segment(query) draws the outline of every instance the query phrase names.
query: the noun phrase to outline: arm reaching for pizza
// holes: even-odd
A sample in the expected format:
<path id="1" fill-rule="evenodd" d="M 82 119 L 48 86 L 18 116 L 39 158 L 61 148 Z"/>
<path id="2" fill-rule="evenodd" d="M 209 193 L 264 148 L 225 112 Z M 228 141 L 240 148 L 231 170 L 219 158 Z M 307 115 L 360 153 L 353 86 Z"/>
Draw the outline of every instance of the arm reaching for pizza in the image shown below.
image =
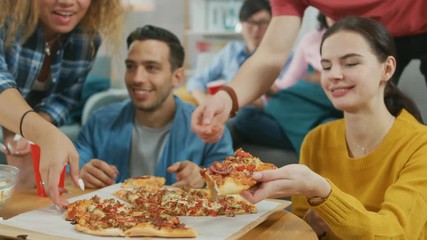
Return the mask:
<path id="1" fill-rule="evenodd" d="M 120 174 L 116 167 L 98 159 L 93 159 L 82 167 L 80 174 L 84 182 L 86 187 L 91 188 L 100 188 L 115 184 L 115 179 Z"/>
<path id="2" fill-rule="evenodd" d="M 176 182 L 171 186 L 180 187 L 185 186 L 189 186 L 193 188 L 199 188 L 203 187 L 204 183 L 204 181 L 200 173 L 201 168 L 197 165 L 190 161 L 186 160 L 182 162 L 180 162 L 174 163 L 174 164 L 168 167 L 167 171 L 170 173 L 176 173 Z"/>
<path id="3" fill-rule="evenodd" d="M 242 196 L 252 203 L 258 202 L 266 198 L 286 197 L 296 195 L 303 195 L 309 198 L 316 196 L 318 196 L 326 198 L 329 194 L 331 190 L 331 186 L 328 181 L 321 176 L 309 169 L 307 166 L 299 164 L 291 164 L 277 169 L 257 172 L 253 174 L 252 178 L 261 184 L 254 187 L 247 191 L 242 193 Z"/>
<path id="4" fill-rule="evenodd" d="M 271 21 L 260 45 L 255 52 L 242 66 L 229 84 L 229 86 L 236 92 L 239 108 L 252 102 L 268 91 L 282 68 L 294 43 L 301 25 L 301 17 L 295 16 L 273 16 Z M 224 123 L 228 119 L 232 104 L 230 96 L 224 91 L 219 91 L 214 95 L 206 99 L 192 114 L 192 129 L 203 141 L 211 143 L 217 141 L 222 136 Z"/>

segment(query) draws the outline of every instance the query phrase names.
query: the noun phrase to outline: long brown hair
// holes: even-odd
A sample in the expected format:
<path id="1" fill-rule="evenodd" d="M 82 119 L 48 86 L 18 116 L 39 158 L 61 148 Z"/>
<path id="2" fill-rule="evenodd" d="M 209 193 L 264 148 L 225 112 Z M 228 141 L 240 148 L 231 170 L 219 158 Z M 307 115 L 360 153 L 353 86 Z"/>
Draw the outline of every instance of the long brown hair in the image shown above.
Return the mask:
<path id="1" fill-rule="evenodd" d="M 396 57 L 396 53 L 394 40 L 384 26 L 383 26 L 378 22 L 374 20 L 366 18 L 350 16 L 342 19 L 338 21 L 325 32 L 322 39 L 320 49 L 320 53 L 322 53 L 322 47 L 325 39 L 338 32 L 345 31 L 351 31 L 359 34 L 366 40 L 379 61 L 384 62 L 390 56 Z M 407 96 L 400 91 L 397 86 L 393 84 L 390 79 L 385 86 L 384 95 L 384 101 L 388 110 L 393 116 L 397 116 L 403 108 L 413 115 L 420 123 L 423 123 L 420 112 L 415 103 Z"/>
<path id="2" fill-rule="evenodd" d="M 120 0 L 93 0 L 87 12 L 79 25 L 86 31 L 90 40 L 93 40 L 96 35 L 97 30 L 106 41 L 112 46 L 119 45 L 123 37 L 122 33 L 124 14 L 124 9 Z M 4 45 L 7 48 L 19 32 L 22 30 L 24 42 L 34 32 L 39 22 L 39 0 L 2 0 L 0 11 L 0 27 L 3 27 L 7 21 L 6 37 Z"/>

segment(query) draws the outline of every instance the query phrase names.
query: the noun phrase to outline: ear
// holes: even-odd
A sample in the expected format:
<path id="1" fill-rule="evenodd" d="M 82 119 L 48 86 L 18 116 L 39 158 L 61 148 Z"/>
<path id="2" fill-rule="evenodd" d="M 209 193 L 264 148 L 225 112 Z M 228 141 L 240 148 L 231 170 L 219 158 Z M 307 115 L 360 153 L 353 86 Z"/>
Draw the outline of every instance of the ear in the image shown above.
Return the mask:
<path id="1" fill-rule="evenodd" d="M 384 81 L 389 81 L 394 73 L 396 68 L 396 59 L 392 56 L 388 56 L 384 63 L 384 75 L 383 77 Z"/>
<path id="2" fill-rule="evenodd" d="M 172 85 L 175 87 L 179 85 L 182 81 L 183 80 L 185 75 L 184 70 L 184 69 L 182 66 L 181 68 L 177 68 L 173 73 L 172 80 Z"/>

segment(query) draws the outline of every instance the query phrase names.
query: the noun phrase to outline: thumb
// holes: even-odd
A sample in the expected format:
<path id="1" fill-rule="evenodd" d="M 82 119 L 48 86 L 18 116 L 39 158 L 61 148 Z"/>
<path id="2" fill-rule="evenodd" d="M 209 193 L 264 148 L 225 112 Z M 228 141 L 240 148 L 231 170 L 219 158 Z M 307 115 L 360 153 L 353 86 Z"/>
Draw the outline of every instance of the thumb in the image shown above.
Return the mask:
<path id="1" fill-rule="evenodd" d="M 277 169 L 273 170 L 267 170 L 258 172 L 254 172 L 252 176 L 253 179 L 259 182 L 267 182 L 279 179 L 280 177 L 278 173 L 277 172 L 276 173 Z"/>
<path id="2" fill-rule="evenodd" d="M 176 172 L 179 168 L 181 163 L 182 162 L 177 162 L 167 168 L 167 171 L 170 173 Z"/>

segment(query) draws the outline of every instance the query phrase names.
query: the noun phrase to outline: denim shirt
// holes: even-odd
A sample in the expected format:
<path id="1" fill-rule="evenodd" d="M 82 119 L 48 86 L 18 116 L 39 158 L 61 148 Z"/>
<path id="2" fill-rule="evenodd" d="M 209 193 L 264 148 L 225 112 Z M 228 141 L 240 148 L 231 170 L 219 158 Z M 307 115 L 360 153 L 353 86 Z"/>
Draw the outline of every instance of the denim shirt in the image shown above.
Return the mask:
<path id="1" fill-rule="evenodd" d="M 78 27 L 71 32 L 62 36 L 61 37 L 56 51 L 51 53 L 53 55 L 48 78 L 48 87 L 43 98 L 32 107 L 37 111 L 42 111 L 48 113 L 52 119 L 53 124 L 59 126 L 65 123 L 70 109 L 77 106 L 85 79 L 92 67 L 96 53 L 101 43 L 101 39 L 98 33 L 95 37 L 92 45 L 88 38 L 87 33 Z M 18 34 L 11 44 L 9 48 L 5 49 L 4 43 L 6 34 L 6 27 L 0 28 L 0 93 L 9 88 L 14 88 L 18 89 L 26 100 L 32 91 L 32 87 L 40 73 L 45 56 L 45 38 L 39 25 L 35 31 L 24 44 L 21 44 L 22 39 L 22 35 Z"/>
<path id="2" fill-rule="evenodd" d="M 227 81 L 227 82 L 231 81 L 241 66 L 252 54 L 252 53 L 247 52 L 246 44 L 241 41 L 231 41 L 215 56 L 211 63 L 200 72 L 191 77 L 187 82 L 187 88 L 189 92 L 196 90 L 201 90 L 205 92 L 207 91 L 207 83 L 213 81 L 221 79 Z"/>
<path id="3" fill-rule="evenodd" d="M 83 127 L 78 137 L 76 144 L 76 148 L 80 157 L 80 168 L 94 158 L 99 159 L 116 166 L 119 171 L 119 175 L 115 182 L 120 182 L 129 177 L 129 167 L 132 142 L 132 131 L 136 110 L 132 102 L 128 98 L 122 102 L 118 103 L 114 103 L 99 109 L 94 112 Z M 212 144 L 203 142 L 191 129 L 191 115 L 195 108 L 193 105 L 184 102 L 176 96 L 174 96 L 176 109 L 169 136 L 161 153 L 160 160 L 157 164 L 154 175 L 161 176 L 166 178 L 166 184 L 172 184 L 176 181 L 175 174 L 169 174 L 166 168 L 174 163 L 186 160 L 191 161 L 200 166 L 204 167 L 208 167 L 215 161 L 222 161 L 228 156 L 233 155 L 232 141 L 230 133 L 226 127 L 224 133 L 220 140 Z"/>
<path id="4" fill-rule="evenodd" d="M 187 88 L 189 92 L 196 90 L 207 92 L 207 84 L 212 81 L 219 80 L 224 80 L 229 83 L 234 77 L 242 65 L 254 52 L 248 52 L 247 47 L 245 43 L 241 41 L 230 41 L 214 58 L 210 64 L 199 72 L 195 73 L 195 75 L 188 79 L 187 84 Z M 279 78 L 285 73 L 292 58 L 292 54 L 290 54 L 286 62 L 279 75 Z"/>

